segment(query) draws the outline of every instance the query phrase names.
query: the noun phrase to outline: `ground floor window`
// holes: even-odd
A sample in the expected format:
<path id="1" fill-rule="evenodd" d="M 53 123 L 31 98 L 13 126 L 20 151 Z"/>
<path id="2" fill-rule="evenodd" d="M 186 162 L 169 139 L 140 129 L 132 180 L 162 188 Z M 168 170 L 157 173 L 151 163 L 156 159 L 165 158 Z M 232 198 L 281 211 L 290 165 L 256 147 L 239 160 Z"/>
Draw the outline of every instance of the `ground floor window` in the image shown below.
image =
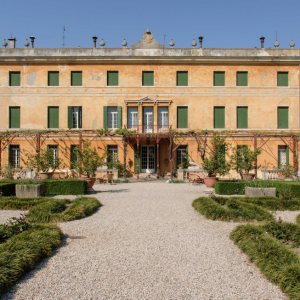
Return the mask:
<path id="1" fill-rule="evenodd" d="M 116 164 L 118 160 L 118 147 L 115 145 L 108 145 L 107 148 L 107 155 L 108 153 L 107 159 L 107 163 L 111 163 L 112 162 Z"/>
<path id="2" fill-rule="evenodd" d="M 78 161 L 78 157 L 75 152 L 74 150 L 77 149 L 75 148 L 79 146 L 77 145 L 71 145 L 70 152 L 70 156 L 71 168 L 73 168 L 72 163 L 76 162 Z"/>
<path id="3" fill-rule="evenodd" d="M 58 162 L 57 159 L 58 161 L 58 145 L 48 145 L 48 149 L 52 150 L 53 152 L 53 165 L 56 166 Z"/>
<path id="4" fill-rule="evenodd" d="M 281 167 L 279 166 L 284 166 L 288 164 L 289 164 L 289 148 L 286 146 L 278 146 L 278 166 Z"/>
<path id="5" fill-rule="evenodd" d="M 9 163 L 13 166 L 11 167 L 18 168 L 20 165 L 20 146 L 18 145 L 11 145 L 9 150 L 10 154 L 9 152 L 10 157 L 9 158 Z"/>
<path id="6" fill-rule="evenodd" d="M 186 162 L 188 158 L 187 153 L 187 146 L 179 146 L 177 149 L 177 166 L 179 166 L 181 164 Z"/>

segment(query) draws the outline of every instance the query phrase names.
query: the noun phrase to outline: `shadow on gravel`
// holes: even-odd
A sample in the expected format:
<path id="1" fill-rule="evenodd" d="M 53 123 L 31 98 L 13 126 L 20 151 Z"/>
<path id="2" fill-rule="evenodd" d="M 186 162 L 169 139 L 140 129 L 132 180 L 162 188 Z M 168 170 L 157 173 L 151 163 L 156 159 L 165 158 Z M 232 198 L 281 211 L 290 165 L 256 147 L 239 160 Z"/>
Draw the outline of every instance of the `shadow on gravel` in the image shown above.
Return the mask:
<path id="1" fill-rule="evenodd" d="M 130 190 L 128 189 L 120 189 L 118 190 L 110 190 L 102 191 L 98 191 L 96 192 L 105 193 L 119 193 L 126 192 L 130 192 Z"/>

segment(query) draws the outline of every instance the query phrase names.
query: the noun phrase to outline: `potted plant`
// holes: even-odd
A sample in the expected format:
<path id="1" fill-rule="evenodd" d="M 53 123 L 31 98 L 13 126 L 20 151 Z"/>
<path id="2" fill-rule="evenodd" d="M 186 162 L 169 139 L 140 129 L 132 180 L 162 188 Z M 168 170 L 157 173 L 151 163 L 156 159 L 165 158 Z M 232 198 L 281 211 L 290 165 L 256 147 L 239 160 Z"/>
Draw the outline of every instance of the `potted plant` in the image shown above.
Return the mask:
<path id="1" fill-rule="evenodd" d="M 262 151 L 261 149 L 256 149 L 253 151 L 246 145 L 242 145 L 244 146 L 236 146 L 238 147 L 231 149 L 233 150 L 233 154 L 231 157 L 231 164 L 234 169 L 236 169 L 237 173 L 239 173 L 242 179 L 253 179 L 254 175 L 255 174 L 250 174 L 250 171 L 254 169 L 255 165 L 255 163 L 257 160 L 258 155 L 260 155 Z"/>
<path id="2" fill-rule="evenodd" d="M 45 185 L 43 182 L 42 184 L 40 180 L 33 179 L 30 179 L 26 180 L 21 180 L 17 183 L 15 187 L 16 191 L 16 196 L 18 197 L 25 198 L 30 197 L 28 198 L 35 197 L 44 196 L 45 194 Z"/>
<path id="3" fill-rule="evenodd" d="M 61 166 L 62 160 L 56 156 L 57 157 L 54 157 L 52 149 L 48 148 L 49 149 L 39 149 L 41 150 L 34 152 L 36 153 L 26 152 L 25 154 L 26 160 L 22 158 L 22 160 L 24 163 L 26 167 L 36 169 L 39 174 L 40 179 L 48 179 L 52 178 L 53 172 Z"/>
<path id="4" fill-rule="evenodd" d="M 92 188 L 96 180 L 95 175 L 95 173 L 97 169 L 103 162 L 106 156 L 106 153 L 102 156 L 99 155 L 95 148 L 93 150 L 90 146 L 90 145 L 89 141 L 83 141 L 83 147 L 81 151 L 77 145 L 74 150 L 74 154 L 78 157 L 77 161 L 73 162 L 72 163 L 72 168 L 73 168 L 79 173 L 81 178 L 87 181 L 88 188 Z"/>
<path id="5" fill-rule="evenodd" d="M 204 182 L 207 187 L 214 187 L 214 184 L 217 180 L 217 175 L 223 176 L 227 174 L 230 170 L 230 162 L 227 162 L 225 155 L 228 148 L 228 143 L 224 142 L 226 138 L 221 136 L 217 133 L 214 133 L 212 143 L 212 149 L 213 149 L 210 153 L 208 158 L 204 158 L 202 166 L 204 171 L 208 172 L 208 177 L 204 177 Z"/>
<path id="6" fill-rule="evenodd" d="M 289 164 L 285 164 L 287 165 L 280 165 L 279 174 L 281 174 L 283 178 L 284 177 L 286 181 L 290 181 L 293 180 L 293 176 L 297 175 L 296 174 L 295 168 L 291 165 Z"/>

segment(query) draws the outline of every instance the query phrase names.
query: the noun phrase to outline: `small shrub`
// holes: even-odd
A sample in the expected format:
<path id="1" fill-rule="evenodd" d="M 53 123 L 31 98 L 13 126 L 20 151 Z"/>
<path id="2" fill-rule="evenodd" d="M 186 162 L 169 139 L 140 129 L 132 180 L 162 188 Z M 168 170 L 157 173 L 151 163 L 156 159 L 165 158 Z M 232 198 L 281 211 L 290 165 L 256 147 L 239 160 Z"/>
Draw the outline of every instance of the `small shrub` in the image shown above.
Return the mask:
<path id="1" fill-rule="evenodd" d="M 184 180 L 170 180 L 169 183 L 184 183 Z"/>
<path id="2" fill-rule="evenodd" d="M 119 179 L 114 179 L 113 182 L 116 183 L 130 183 L 130 181 L 129 180 Z"/>

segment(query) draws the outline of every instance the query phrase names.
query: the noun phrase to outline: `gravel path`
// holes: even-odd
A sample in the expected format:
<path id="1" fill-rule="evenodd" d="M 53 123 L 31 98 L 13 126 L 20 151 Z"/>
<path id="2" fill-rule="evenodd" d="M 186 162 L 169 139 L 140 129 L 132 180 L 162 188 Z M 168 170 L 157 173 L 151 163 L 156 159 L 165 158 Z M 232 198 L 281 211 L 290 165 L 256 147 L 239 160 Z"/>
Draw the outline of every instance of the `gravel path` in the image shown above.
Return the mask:
<path id="1" fill-rule="evenodd" d="M 10 219 L 14 217 L 18 217 L 17 218 L 21 216 L 21 214 L 25 214 L 29 211 L 15 210 L 0 210 L 0 224 L 4 224 L 5 223 Z"/>
<path id="2" fill-rule="evenodd" d="M 95 195 L 104 205 L 93 215 L 82 220 L 59 224 L 68 237 L 62 247 L 57 250 L 55 255 L 43 262 L 2 299 L 151 299 L 287 299 L 278 287 L 268 282 L 254 265 L 248 262 L 247 258 L 229 238 L 230 233 L 237 224 L 207 220 L 193 209 L 191 204 L 194 199 L 202 195 L 206 188 L 184 184 L 170 184 L 149 182 L 112 185 L 99 185 L 95 188 L 102 191 Z"/>
<path id="3" fill-rule="evenodd" d="M 287 222 L 296 223 L 296 218 L 300 213 L 300 211 L 275 211 L 274 217 L 275 215 L 276 220 L 279 220 L 280 217 L 282 221 Z"/>

